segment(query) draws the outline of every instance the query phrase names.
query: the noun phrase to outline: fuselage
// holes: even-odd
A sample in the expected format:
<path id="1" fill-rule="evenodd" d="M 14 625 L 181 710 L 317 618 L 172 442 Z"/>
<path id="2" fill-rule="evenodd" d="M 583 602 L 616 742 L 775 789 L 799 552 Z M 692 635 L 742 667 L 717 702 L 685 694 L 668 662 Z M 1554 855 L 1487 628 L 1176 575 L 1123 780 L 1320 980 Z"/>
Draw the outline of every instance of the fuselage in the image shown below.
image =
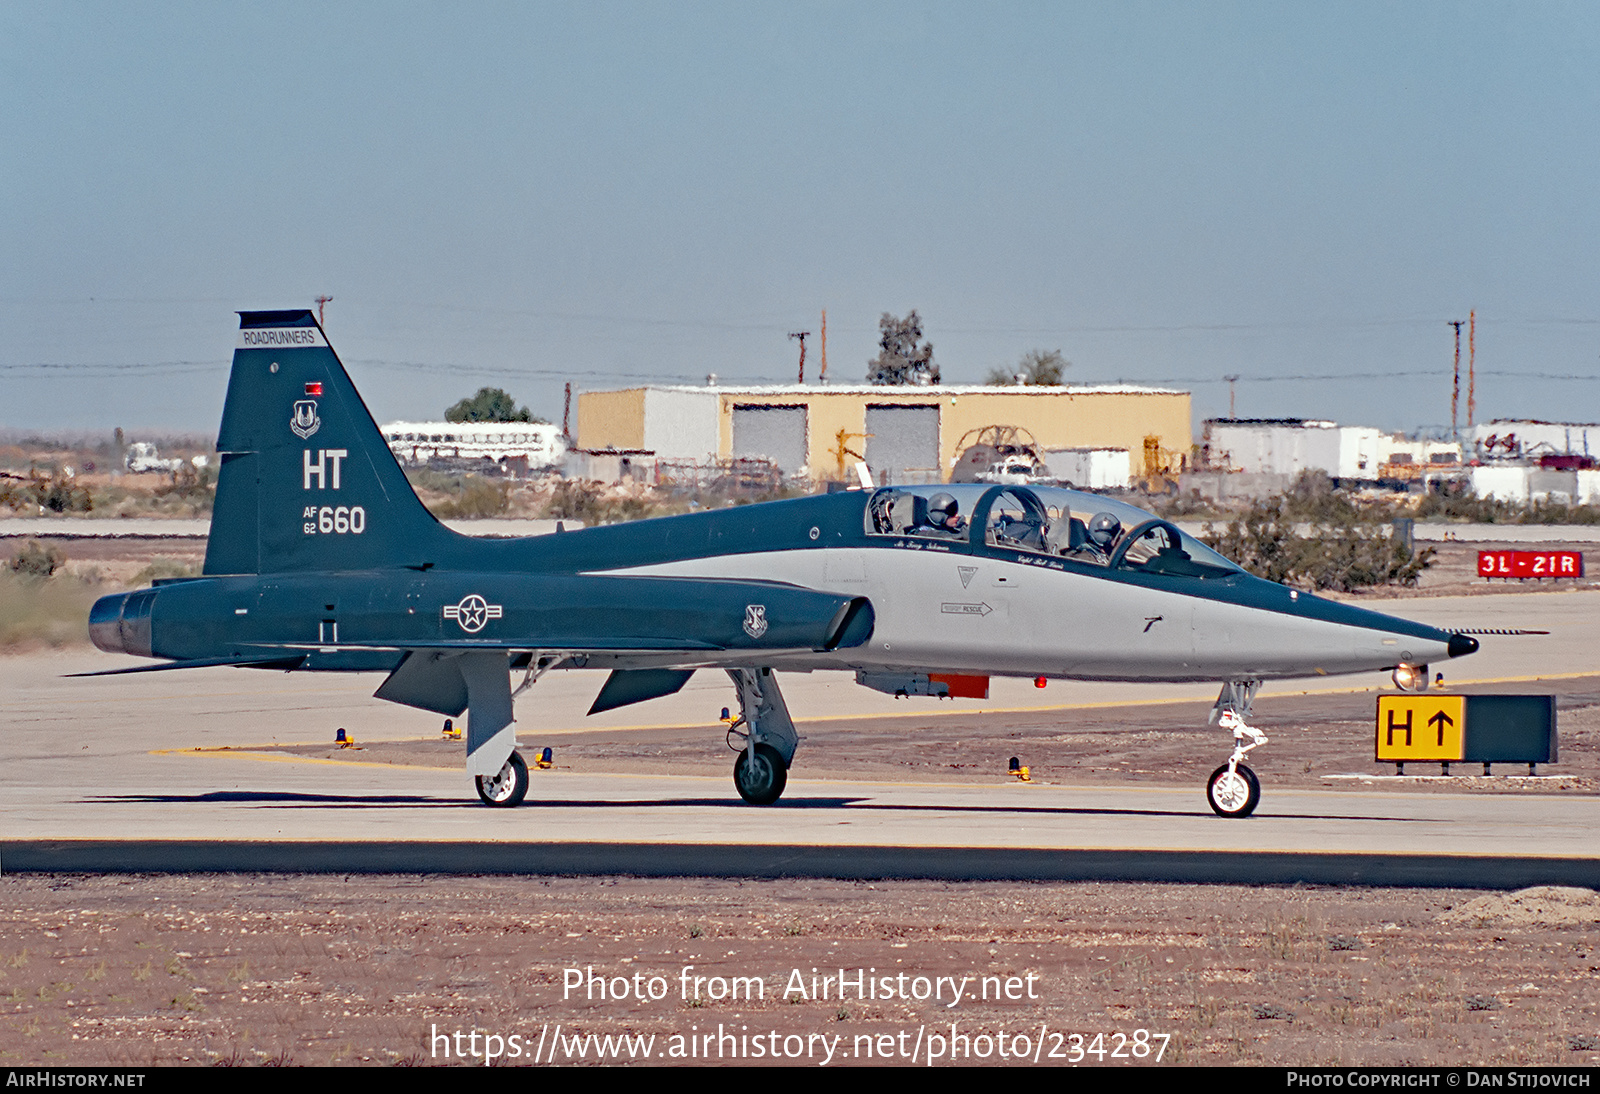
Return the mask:
<path id="1" fill-rule="evenodd" d="M 90 621 L 100 648 L 178 660 L 286 658 L 305 671 L 388 671 L 417 648 L 566 653 L 565 667 L 751 666 L 1149 681 L 1264 679 L 1352 673 L 1439 661 L 1477 648 L 1470 638 L 1302 593 L 1249 575 L 1148 514 L 1093 495 L 1012 486 L 837 493 L 523 539 L 489 540 L 449 535 L 448 548 L 406 567 L 199 578 L 101 599 Z M 1123 519 L 1126 541 L 1108 557 L 1082 549 L 1073 527 L 1088 510 L 1109 507 Z M 938 489 L 956 491 L 970 520 L 958 533 L 917 526 L 909 515 Z"/>

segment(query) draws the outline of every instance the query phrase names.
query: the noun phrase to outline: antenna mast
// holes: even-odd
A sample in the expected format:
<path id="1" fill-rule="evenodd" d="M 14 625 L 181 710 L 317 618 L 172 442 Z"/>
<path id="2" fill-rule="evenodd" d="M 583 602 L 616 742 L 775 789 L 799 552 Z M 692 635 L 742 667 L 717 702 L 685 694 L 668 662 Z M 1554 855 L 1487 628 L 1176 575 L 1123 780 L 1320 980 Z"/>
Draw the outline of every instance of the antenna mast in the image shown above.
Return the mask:
<path id="1" fill-rule="evenodd" d="M 322 295 L 315 298 L 315 302 L 318 307 L 318 318 L 319 326 L 325 326 L 325 305 L 333 300 L 332 296 Z"/>
<path id="2" fill-rule="evenodd" d="M 1236 420 L 1235 407 L 1235 390 L 1234 385 L 1241 377 L 1237 374 L 1226 375 L 1222 378 L 1229 384 L 1229 398 L 1230 402 L 1229 419 Z"/>

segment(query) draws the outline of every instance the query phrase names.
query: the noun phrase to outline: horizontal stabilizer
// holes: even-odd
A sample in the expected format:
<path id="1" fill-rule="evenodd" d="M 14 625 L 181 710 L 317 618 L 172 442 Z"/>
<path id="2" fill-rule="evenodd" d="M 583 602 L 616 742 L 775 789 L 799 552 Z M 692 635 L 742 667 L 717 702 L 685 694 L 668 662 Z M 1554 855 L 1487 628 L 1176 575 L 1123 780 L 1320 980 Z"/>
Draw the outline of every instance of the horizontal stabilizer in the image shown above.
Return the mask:
<path id="1" fill-rule="evenodd" d="M 692 676 L 694 670 L 652 669 L 613 670 L 587 714 L 592 715 L 640 702 L 673 694 L 680 690 Z"/>
<path id="2" fill-rule="evenodd" d="M 294 655 L 289 657 L 213 658 L 184 660 L 83 673 L 67 674 L 67 677 L 87 677 L 117 675 L 180 669 L 227 666 L 269 668 L 291 671 L 299 667 L 304 660 L 304 655 Z"/>

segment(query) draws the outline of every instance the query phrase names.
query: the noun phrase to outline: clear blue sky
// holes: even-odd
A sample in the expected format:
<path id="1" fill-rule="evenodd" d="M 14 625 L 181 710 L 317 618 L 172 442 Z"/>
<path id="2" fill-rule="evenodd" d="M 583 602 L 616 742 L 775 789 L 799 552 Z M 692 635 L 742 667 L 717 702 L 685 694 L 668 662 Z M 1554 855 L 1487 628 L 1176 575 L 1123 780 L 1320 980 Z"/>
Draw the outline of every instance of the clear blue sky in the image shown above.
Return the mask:
<path id="1" fill-rule="evenodd" d="M 1075 381 L 1127 379 L 1190 387 L 1198 418 L 1227 411 L 1226 373 L 1238 373 L 1240 415 L 1321 417 L 1402 429 L 1449 422 L 1450 321 L 1478 310 L 1479 415 L 1600 420 L 1600 8 L 1590 4 L 854 4 L 33 4 L 0 5 L 0 425 L 14 430 L 215 429 L 239 308 L 298 307 L 329 294 L 328 331 L 379 419 L 431 416 L 484 383 L 504 387 L 544 416 L 559 418 L 562 385 L 793 378 L 796 331 L 828 309 L 830 377 L 861 380 L 881 312 L 919 309 L 947 382 L 975 382 L 1034 347 L 1063 350 Z"/>

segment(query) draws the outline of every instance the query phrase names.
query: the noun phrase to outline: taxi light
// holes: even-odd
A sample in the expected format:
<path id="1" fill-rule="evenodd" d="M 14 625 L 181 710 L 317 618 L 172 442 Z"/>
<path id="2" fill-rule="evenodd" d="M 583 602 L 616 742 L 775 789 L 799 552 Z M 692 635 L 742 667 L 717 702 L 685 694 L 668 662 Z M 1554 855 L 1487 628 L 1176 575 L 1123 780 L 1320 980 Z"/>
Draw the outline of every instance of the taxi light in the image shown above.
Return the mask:
<path id="1" fill-rule="evenodd" d="M 1415 692 L 1427 690 L 1429 681 L 1428 665 L 1421 665 L 1399 664 L 1394 670 L 1392 678 L 1397 688 L 1403 691 L 1410 691 Z"/>
<path id="2" fill-rule="evenodd" d="M 546 770 L 553 768 L 553 749 L 550 747 L 544 747 L 536 763 L 537 769 Z"/>
<path id="3" fill-rule="evenodd" d="M 1047 678 L 1043 676 L 1039 676 L 1034 679 L 1034 686 L 1039 689 L 1044 689 L 1047 685 Z"/>

